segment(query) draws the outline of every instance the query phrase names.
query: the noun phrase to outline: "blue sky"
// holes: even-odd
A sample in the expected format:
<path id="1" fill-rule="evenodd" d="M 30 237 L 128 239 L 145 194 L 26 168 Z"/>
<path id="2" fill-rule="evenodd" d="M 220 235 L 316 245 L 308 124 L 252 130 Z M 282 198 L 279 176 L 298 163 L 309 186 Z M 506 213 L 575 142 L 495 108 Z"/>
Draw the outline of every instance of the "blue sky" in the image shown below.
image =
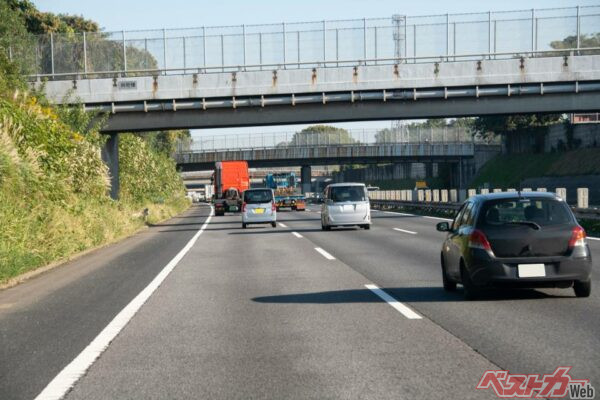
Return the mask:
<path id="1" fill-rule="evenodd" d="M 577 1 L 563 0 L 505 0 L 501 1 L 459 0 L 451 1 L 429 0 L 410 1 L 402 0 L 312 0 L 291 1 L 257 0 L 225 0 L 218 1 L 188 0 L 32 0 L 40 10 L 58 13 L 78 14 L 98 22 L 103 29 L 109 31 L 173 28 L 270 23 L 378 17 L 388 17 L 394 14 L 402 14 L 411 16 L 452 13 L 462 13 L 540 8 L 565 7 L 580 5 L 600 5 L 600 1 L 581 0 Z M 261 131 L 276 132 L 300 129 L 304 126 L 275 126 L 266 127 L 194 131 L 193 136 Z M 334 125 L 349 128 L 363 128 L 390 127 L 390 122 L 346 123 Z"/>

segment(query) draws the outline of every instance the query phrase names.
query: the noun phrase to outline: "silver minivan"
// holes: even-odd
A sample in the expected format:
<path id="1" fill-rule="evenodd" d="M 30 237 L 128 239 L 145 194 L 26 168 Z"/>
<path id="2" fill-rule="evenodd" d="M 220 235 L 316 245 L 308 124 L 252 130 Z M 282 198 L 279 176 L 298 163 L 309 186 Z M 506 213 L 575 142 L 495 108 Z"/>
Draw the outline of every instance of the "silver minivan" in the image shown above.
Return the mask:
<path id="1" fill-rule="evenodd" d="M 361 183 L 335 183 L 327 186 L 324 192 L 324 201 L 321 211 L 321 222 L 323 230 L 329 230 L 335 226 L 358 226 L 364 229 L 370 229 L 371 221 L 370 208 L 370 204 L 365 185 Z"/>
<path id="2" fill-rule="evenodd" d="M 248 224 L 270 224 L 274 227 L 276 227 L 276 208 L 273 190 L 268 188 L 262 188 L 260 189 L 250 189 L 243 192 L 242 215 L 242 227 L 246 228 Z"/>

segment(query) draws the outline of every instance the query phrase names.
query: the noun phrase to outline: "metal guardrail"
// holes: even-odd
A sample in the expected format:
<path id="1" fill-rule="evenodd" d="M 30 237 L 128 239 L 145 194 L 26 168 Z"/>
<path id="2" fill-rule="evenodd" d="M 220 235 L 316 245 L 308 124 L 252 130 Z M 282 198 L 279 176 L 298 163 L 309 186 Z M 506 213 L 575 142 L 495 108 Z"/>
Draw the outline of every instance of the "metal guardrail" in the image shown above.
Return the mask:
<path id="1" fill-rule="evenodd" d="M 63 80 L 74 74 L 97 78 L 100 74 L 127 74 L 189 72 L 227 71 L 354 65 L 360 60 L 366 64 L 449 60 L 455 60 L 473 55 L 480 57 L 512 57 L 516 54 L 536 53 L 554 50 L 558 47 L 567 47 L 579 51 L 588 51 L 589 42 L 585 40 L 595 34 L 600 26 L 600 6 L 572 7 L 434 15 L 413 17 L 400 15 L 384 18 L 250 25 L 143 31 L 55 34 L 39 35 L 32 41 L 15 38 L 6 50 L 8 56 L 31 68 L 30 75 Z"/>

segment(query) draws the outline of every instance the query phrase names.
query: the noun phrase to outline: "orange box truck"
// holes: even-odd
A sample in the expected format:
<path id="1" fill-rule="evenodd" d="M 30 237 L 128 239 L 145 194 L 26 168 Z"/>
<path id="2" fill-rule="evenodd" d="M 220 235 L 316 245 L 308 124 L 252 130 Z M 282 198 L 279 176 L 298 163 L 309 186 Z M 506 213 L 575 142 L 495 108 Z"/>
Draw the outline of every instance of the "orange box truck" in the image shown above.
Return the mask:
<path id="1" fill-rule="evenodd" d="M 242 193 L 250 187 L 250 182 L 247 161 L 223 161 L 215 163 L 215 168 L 212 179 L 214 186 L 214 193 L 215 197 L 214 201 L 215 215 L 223 215 L 227 212 L 233 212 L 240 211 L 242 200 Z"/>

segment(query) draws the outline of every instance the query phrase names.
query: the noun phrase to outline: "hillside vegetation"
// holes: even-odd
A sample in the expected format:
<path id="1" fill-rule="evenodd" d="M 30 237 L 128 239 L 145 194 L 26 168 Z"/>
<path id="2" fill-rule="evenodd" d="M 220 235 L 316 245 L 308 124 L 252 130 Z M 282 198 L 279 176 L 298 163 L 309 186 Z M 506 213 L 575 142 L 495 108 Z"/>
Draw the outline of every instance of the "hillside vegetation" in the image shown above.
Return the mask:
<path id="1" fill-rule="evenodd" d="M 189 206 L 182 181 L 170 156 L 175 140 L 188 132 L 161 132 L 145 134 L 121 133 L 119 146 L 121 197 L 117 202 L 109 197 L 109 177 L 107 168 L 101 159 L 101 149 L 106 140 L 99 132 L 99 126 L 92 124 L 93 116 L 82 111 L 80 107 L 67 108 L 50 105 L 41 93 L 30 93 L 21 74 L 27 71 L 20 65 L 16 65 L 9 61 L 3 47 L 5 40 L 16 34 L 18 40 L 26 41 L 32 25 L 39 30 L 72 30 L 90 23 L 82 19 L 37 12 L 31 2 L 16 0 L 0 3 L 0 272 L 0 285 L 11 278 L 49 263 L 66 259 L 81 251 L 111 242 L 137 231 L 147 223 L 153 223 L 179 213 Z M 142 212 L 146 207 L 150 211 L 147 219 Z M 27 13 L 20 11 L 25 5 Z"/>
<path id="2" fill-rule="evenodd" d="M 600 148 L 588 148 L 568 151 L 560 153 L 499 155 L 484 165 L 473 182 L 471 186 L 476 187 L 489 183 L 493 187 L 507 188 L 512 187 L 518 187 L 522 180 L 529 178 L 559 176 L 570 176 L 600 174 Z"/>

